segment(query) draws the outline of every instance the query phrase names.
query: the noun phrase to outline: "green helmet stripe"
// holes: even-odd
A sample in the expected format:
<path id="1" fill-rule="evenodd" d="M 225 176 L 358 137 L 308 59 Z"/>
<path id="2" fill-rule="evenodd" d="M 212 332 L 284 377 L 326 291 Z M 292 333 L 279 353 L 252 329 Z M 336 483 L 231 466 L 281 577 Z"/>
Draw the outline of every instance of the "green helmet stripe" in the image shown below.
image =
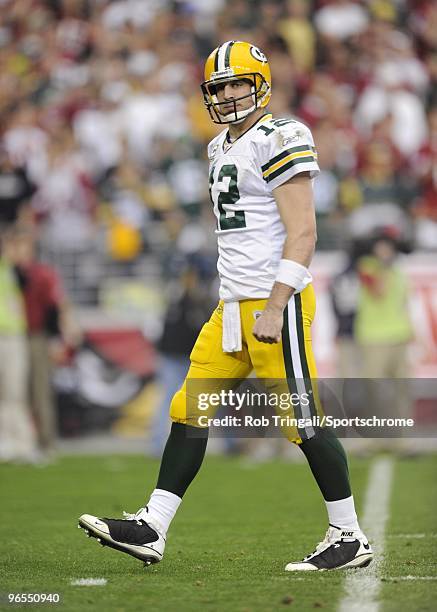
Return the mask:
<path id="1" fill-rule="evenodd" d="M 225 68 L 229 68 L 230 66 L 230 58 L 231 50 L 233 46 L 235 43 L 235 41 L 230 41 L 227 46 L 225 54 Z"/>
<path id="2" fill-rule="evenodd" d="M 216 52 L 214 60 L 214 71 L 217 72 L 218 70 L 218 62 L 220 46 L 216 49 Z"/>

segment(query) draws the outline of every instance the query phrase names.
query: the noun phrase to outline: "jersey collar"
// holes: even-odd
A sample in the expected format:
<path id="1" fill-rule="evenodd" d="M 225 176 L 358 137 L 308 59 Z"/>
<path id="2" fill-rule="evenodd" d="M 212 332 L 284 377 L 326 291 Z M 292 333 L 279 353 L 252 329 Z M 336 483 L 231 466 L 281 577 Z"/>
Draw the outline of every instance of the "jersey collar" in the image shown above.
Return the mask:
<path id="1" fill-rule="evenodd" d="M 240 140 L 244 136 L 251 130 L 260 123 L 272 118 L 272 113 L 266 113 L 260 117 L 255 123 L 246 130 L 237 138 L 231 142 L 229 133 L 229 129 L 226 131 L 224 140 L 222 144 L 222 149 L 225 154 L 238 140 Z"/>

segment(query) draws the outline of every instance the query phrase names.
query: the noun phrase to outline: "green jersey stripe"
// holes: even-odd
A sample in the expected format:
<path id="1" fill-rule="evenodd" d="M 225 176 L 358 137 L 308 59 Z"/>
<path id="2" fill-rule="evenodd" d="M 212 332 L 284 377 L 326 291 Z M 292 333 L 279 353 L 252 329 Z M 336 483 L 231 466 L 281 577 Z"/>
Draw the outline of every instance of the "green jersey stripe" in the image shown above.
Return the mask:
<path id="1" fill-rule="evenodd" d="M 285 369 L 286 370 L 287 384 L 289 390 L 291 394 L 297 394 L 297 388 L 293 365 L 290 343 L 290 334 L 288 316 L 289 307 L 287 303 L 283 315 L 282 344 L 283 354 Z M 294 411 L 296 419 L 302 418 L 300 403 L 296 406 L 294 406 Z"/>
<path id="2" fill-rule="evenodd" d="M 316 151 L 315 147 L 308 145 L 302 145 L 300 146 L 294 147 L 283 151 L 263 165 L 261 169 L 264 173 L 269 167 L 291 154 L 303 151 L 310 150 L 315 153 Z"/>
<path id="3" fill-rule="evenodd" d="M 314 401 L 314 396 L 310 374 L 306 354 L 305 347 L 304 328 L 302 312 L 302 304 L 301 293 L 294 294 L 295 300 L 295 304 L 296 326 L 298 338 L 298 342 L 302 371 L 304 378 L 305 389 L 309 396 L 310 410 L 312 416 L 316 416 L 317 413 Z"/>
<path id="4" fill-rule="evenodd" d="M 267 183 L 271 181 L 279 176 L 294 166 L 304 163 L 316 163 L 315 157 L 311 156 L 306 156 L 308 157 L 303 157 L 292 160 L 286 164 L 285 164 L 270 174 L 265 180 Z"/>
<path id="5" fill-rule="evenodd" d="M 295 377 L 293 367 L 290 345 L 289 333 L 288 312 L 288 305 L 284 308 L 283 321 L 283 328 L 282 332 L 283 350 L 284 361 L 287 377 L 289 379 L 294 379 Z"/>

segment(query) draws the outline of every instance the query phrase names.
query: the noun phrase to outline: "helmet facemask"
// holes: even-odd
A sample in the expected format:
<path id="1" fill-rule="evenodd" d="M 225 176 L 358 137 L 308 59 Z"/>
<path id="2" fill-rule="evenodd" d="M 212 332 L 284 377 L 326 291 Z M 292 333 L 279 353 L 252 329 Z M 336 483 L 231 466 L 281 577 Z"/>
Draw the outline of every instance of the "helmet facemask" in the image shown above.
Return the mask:
<path id="1" fill-rule="evenodd" d="M 260 73 L 245 73 L 236 75 L 229 75 L 211 79 L 202 83 L 201 88 L 203 93 L 204 101 L 213 122 L 220 124 L 239 123 L 245 119 L 250 114 L 262 106 L 263 102 L 271 90 L 268 84 Z M 217 94 L 217 85 L 224 84 L 236 80 L 246 80 L 250 82 L 251 86 L 251 93 L 229 100 L 219 102 Z M 250 108 L 242 110 L 237 110 L 237 103 L 250 97 L 253 103 Z M 220 113 L 220 107 L 233 104 L 233 109 L 225 115 Z"/>

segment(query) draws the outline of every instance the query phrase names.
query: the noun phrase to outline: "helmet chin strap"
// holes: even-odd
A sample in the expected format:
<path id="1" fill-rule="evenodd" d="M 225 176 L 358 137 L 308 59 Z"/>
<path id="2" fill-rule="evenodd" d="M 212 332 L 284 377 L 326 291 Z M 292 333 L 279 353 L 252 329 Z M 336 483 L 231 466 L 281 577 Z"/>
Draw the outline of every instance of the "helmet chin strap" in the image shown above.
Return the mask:
<path id="1" fill-rule="evenodd" d="M 248 115 L 255 111 L 257 107 L 254 105 L 248 109 L 243 110 L 235 112 L 229 113 L 229 115 L 233 115 L 237 118 L 233 120 L 231 119 L 228 121 L 226 121 L 227 114 L 224 118 L 225 122 L 229 123 L 238 124 L 242 122 Z"/>

